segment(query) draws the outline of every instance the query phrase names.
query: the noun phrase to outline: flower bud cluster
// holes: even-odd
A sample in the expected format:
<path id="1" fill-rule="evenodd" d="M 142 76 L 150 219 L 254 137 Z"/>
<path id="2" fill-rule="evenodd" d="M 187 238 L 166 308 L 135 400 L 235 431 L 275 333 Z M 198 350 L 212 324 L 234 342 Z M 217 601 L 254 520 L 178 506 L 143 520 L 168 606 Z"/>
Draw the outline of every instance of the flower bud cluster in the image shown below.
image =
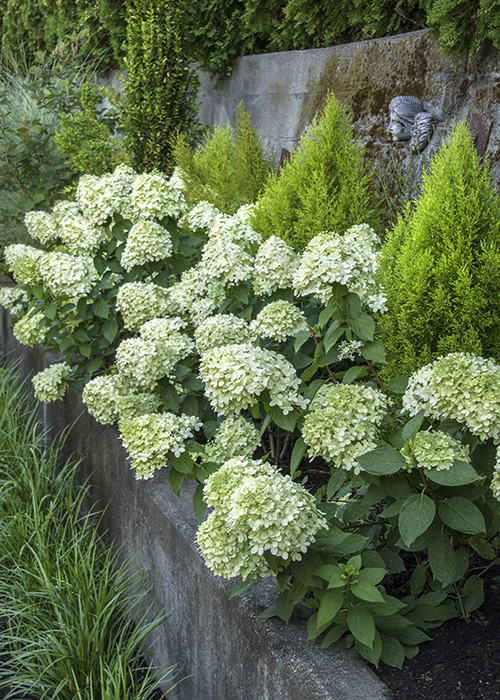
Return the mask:
<path id="1" fill-rule="evenodd" d="M 36 398 L 42 402 L 49 403 L 63 398 L 66 390 L 66 380 L 70 373 L 71 369 L 65 362 L 54 364 L 34 376 L 32 380 Z"/>
<path id="2" fill-rule="evenodd" d="M 418 432 L 409 448 L 400 452 L 405 456 L 409 470 L 415 467 L 426 469 L 434 469 L 438 471 L 449 470 L 457 459 L 469 463 L 469 446 L 461 443 L 450 435 L 440 431 L 432 431 L 430 430 Z"/>
<path id="3" fill-rule="evenodd" d="M 136 479 L 148 479 L 154 475 L 154 471 L 166 465 L 168 461 L 170 452 L 177 458 L 186 448 L 184 441 L 192 437 L 195 431 L 201 427 L 201 423 L 198 418 L 186 415 L 178 416 L 171 413 L 165 412 L 160 414 L 154 413 L 124 418 L 119 422 L 120 437 L 132 461 L 132 468 L 136 470 Z"/>
<path id="4" fill-rule="evenodd" d="M 387 399 L 379 390 L 367 386 L 347 384 L 336 384 L 321 387 L 312 402 L 303 427 L 302 436 L 308 448 L 308 452 L 311 457 L 321 456 L 332 463 L 334 467 L 358 473 L 362 470 L 357 458 L 361 455 L 375 449 L 379 426 L 388 409 Z"/>
<path id="5" fill-rule="evenodd" d="M 130 197 L 133 185 L 138 175 L 128 166 L 120 165 L 113 173 L 104 175 L 100 177 L 89 175 L 80 176 L 76 194 L 77 200 L 84 215 L 95 225 L 103 225 L 116 213 L 124 214 L 130 210 Z"/>
<path id="6" fill-rule="evenodd" d="M 359 353 L 360 349 L 363 347 L 363 343 L 358 340 L 353 340 L 349 341 L 345 340 L 340 343 L 338 349 L 338 360 L 340 361 L 346 359 L 353 361 Z"/>
<path id="7" fill-rule="evenodd" d="M 247 344 L 232 344 L 214 348 L 208 351 L 202 356 L 200 366 L 200 377 L 205 383 L 205 393 L 215 411 L 221 415 L 237 413 L 257 403 L 259 397 L 266 389 L 269 394 L 271 406 L 277 406 L 286 414 L 291 412 L 295 406 L 303 408 L 307 407 L 307 401 L 298 392 L 300 382 L 292 365 L 281 354 Z"/>
<path id="8" fill-rule="evenodd" d="M 423 367 L 411 376 L 403 400 L 403 408 L 412 415 L 416 415 L 419 411 L 424 410 L 425 415 L 437 420 L 445 418 L 450 418 L 464 425 L 482 440 L 493 438 L 496 442 L 500 441 L 500 366 L 492 360 L 466 353 L 450 353 Z"/>
<path id="9" fill-rule="evenodd" d="M 357 294 L 364 303 L 373 311 L 386 311 L 386 297 L 378 288 L 375 273 L 379 265 L 379 240 L 374 231 L 366 224 L 351 227 L 343 236 L 332 232 L 320 233 L 311 240 L 304 252 L 300 266 L 293 278 L 295 293 L 300 296 L 311 295 L 318 297 L 325 305 L 333 294 L 333 284 L 338 283 L 344 285 L 352 292 Z"/>
<path id="10" fill-rule="evenodd" d="M 264 555 L 266 551 L 284 560 L 300 560 L 314 540 L 317 531 L 326 526 L 326 521 L 318 512 L 311 494 L 269 464 L 242 457 L 237 457 L 228 461 L 206 481 L 204 489 L 205 501 L 215 508 L 198 530 L 197 541 L 207 566 L 218 575 L 228 578 L 239 576 L 248 579 L 271 575 L 272 571 Z"/>
<path id="11" fill-rule="evenodd" d="M 277 301 L 267 304 L 257 316 L 255 320 L 250 323 L 250 331 L 253 336 L 262 339 L 271 338 L 279 342 L 283 342 L 289 337 L 294 337 L 298 331 L 307 329 L 307 322 L 305 317 L 301 310 L 292 303 L 282 300 Z"/>

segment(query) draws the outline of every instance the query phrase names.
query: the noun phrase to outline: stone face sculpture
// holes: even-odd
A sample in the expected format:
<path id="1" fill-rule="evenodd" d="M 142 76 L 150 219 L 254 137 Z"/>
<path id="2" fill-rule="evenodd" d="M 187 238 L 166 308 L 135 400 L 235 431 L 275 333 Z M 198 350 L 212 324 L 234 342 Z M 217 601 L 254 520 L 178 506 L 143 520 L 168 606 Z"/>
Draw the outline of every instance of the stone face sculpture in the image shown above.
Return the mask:
<path id="1" fill-rule="evenodd" d="M 423 151 L 428 144 L 433 134 L 437 124 L 437 120 L 435 116 L 426 110 L 420 100 L 413 96 L 397 96 L 391 100 L 389 105 L 390 115 L 389 131 L 393 134 L 393 140 L 401 142 L 409 141 L 411 151 L 419 153 Z"/>

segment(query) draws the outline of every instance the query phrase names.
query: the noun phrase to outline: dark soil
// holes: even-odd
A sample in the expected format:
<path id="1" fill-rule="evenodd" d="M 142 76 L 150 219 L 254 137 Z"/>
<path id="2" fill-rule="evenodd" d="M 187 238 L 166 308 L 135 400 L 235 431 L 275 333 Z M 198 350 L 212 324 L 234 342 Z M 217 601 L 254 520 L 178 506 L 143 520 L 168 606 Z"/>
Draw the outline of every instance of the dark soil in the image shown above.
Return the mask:
<path id="1" fill-rule="evenodd" d="M 457 619 L 449 620 L 441 627 L 428 631 L 428 635 L 432 637 L 432 641 L 422 644 L 416 657 L 406 661 L 402 670 L 392 668 L 382 664 L 376 672 L 392 691 L 394 700 L 500 700 L 500 581 L 485 581 L 485 601 L 479 610 L 472 614 L 469 622 Z"/>

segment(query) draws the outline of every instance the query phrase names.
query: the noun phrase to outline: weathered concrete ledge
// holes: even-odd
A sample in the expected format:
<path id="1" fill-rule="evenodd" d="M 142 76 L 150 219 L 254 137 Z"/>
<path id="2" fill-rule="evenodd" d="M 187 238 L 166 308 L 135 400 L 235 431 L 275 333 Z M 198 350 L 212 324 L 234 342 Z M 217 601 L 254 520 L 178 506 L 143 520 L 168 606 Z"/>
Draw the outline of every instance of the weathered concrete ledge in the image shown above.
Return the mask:
<path id="1" fill-rule="evenodd" d="M 160 629 L 154 646 L 155 662 L 162 669 L 178 662 L 187 678 L 176 689 L 178 700 L 386 700 L 391 697 L 388 690 L 357 654 L 338 645 L 324 651 L 308 642 L 304 626 L 296 619 L 286 626 L 282 621 L 257 619 L 258 614 L 271 603 L 276 592 L 276 581 L 268 579 L 236 599 L 228 600 L 231 583 L 215 577 L 206 567 L 195 546 L 196 521 L 192 511 L 193 482 L 184 483 L 179 500 L 169 489 L 167 468 L 162 470 L 151 480 L 136 482 L 114 428 L 100 425 L 91 418 L 78 397 L 73 395 L 43 408 L 42 414 L 45 425 L 54 435 L 69 425 L 73 425 L 68 443 L 68 449 L 84 457 L 81 468 L 81 478 L 90 480 L 92 496 L 99 508 L 106 508 L 105 523 L 126 558 L 135 557 L 135 564 L 147 571 L 147 585 L 151 588 L 148 601 L 154 611 L 170 604 L 173 613 L 167 624 Z M 34 374 L 55 360 L 47 354 L 19 345 L 8 329 L 7 312 L 1 308 L 0 323 L 0 351 L 2 358 L 20 358 L 23 374 Z"/>

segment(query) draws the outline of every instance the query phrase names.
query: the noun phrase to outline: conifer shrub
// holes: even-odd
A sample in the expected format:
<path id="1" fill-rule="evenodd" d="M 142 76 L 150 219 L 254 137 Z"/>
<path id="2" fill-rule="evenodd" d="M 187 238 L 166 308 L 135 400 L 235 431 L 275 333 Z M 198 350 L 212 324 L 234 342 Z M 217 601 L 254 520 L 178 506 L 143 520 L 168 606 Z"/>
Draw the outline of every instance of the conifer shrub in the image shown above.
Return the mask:
<path id="1" fill-rule="evenodd" d="M 494 189 L 487 166 L 481 163 L 475 151 L 470 132 L 464 123 L 455 127 L 451 137 L 432 159 L 428 173 L 424 177 L 421 195 L 412 210 L 408 208 L 389 234 L 383 250 L 382 276 L 387 295 L 388 312 L 384 315 L 382 324 L 387 332 L 386 346 L 394 354 L 386 369 L 387 376 L 412 372 L 442 355 L 458 351 L 475 353 L 484 357 L 500 358 L 500 202 Z"/>
<path id="2" fill-rule="evenodd" d="M 255 201 L 267 178 L 274 169 L 274 158 L 263 149 L 257 130 L 252 125 L 250 116 L 241 102 L 236 111 L 236 120 L 234 130 L 229 123 L 224 126 L 217 125 L 201 147 L 193 153 L 185 136 L 181 133 L 175 142 L 174 153 L 175 162 L 182 172 L 186 188 L 185 193 L 186 201 L 192 206 L 201 201 L 207 201 L 216 206 L 222 213 L 234 214 L 240 206 Z"/>
<path id="3" fill-rule="evenodd" d="M 125 85 L 126 104 L 122 117 L 122 124 L 127 135 L 127 150 L 131 153 L 133 166 L 140 171 L 161 170 L 168 174 L 173 171 L 172 146 L 172 134 L 177 130 L 183 133 L 189 144 L 194 146 L 201 136 L 202 130 L 196 114 L 196 99 L 199 82 L 197 76 L 189 67 L 183 46 L 181 32 L 182 4 L 173 0 L 129 0 L 127 6 L 128 14 L 126 67 L 129 75 Z"/>
<path id="4" fill-rule="evenodd" d="M 378 229 L 378 214 L 369 189 L 369 171 L 363 160 L 363 148 L 353 141 L 352 129 L 345 111 L 331 93 L 320 116 L 315 118 L 294 152 L 277 176 L 270 177 L 252 215 L 252 225 L 265 239 L 273 235 L 279 236 L 297 251 L 302 251 L 315 235 L 323 231 L 343 232 L 355 224 L 366 223 Z"/>

